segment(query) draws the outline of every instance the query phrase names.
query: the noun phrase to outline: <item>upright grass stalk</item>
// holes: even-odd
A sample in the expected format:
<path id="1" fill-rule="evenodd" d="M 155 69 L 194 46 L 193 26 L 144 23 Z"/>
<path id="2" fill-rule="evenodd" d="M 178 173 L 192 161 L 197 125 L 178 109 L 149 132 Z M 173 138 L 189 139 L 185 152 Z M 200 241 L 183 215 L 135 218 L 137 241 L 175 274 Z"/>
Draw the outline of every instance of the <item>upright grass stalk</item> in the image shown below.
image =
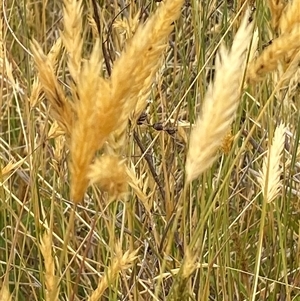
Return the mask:
<path id="1" fill-rule="evenodd" d="M 296 180 L 300 165 L 297 153 L 299 133 L 298 95 L 299 67 L 294 44 L 283 54 L 271 53 L 265 64 L 275 75 L 266 77 L 264 71 L 251 81 L 237 112 L 237 120 L 234 124 L 234 143 L 227 143 L 229 153 L 194 185 L 184 185 L 184 159 L 187 154 L 188 131 L 179 124 L 190 126 L 190 112 L 195 110 L 195 95 L 205 95 L 210 64 L 219 41 L 233 42 L 241 10 L 255 1 L 185 1 L 183 13 L 173 32 L 173 18 L 167 16 L 179 2 L 170 0 L 152 1 L 149 6 L 143 1 L 75 1 L 43 0 L 38 3 L 28 0 L 24 6 L 17 1 L 4 1 L 1 6 L 0 35 L 0 132 L 0 275 L 0 301 L 28 299 L 34 301 L 64 298 L 70 300 L 128 299 L 133 301 L 152 300 L 254 300 L 277 300 L 280 288 L 280 299 L 296 301 L 299 258 L 295 255 L 295 240 L 299 235 L 299 184 Z M 257 39 L 262 46 L 269 41 L 268 28 L 274 29 L 279 39 L 293 34 L 299 24 L 296 14 L 281 28 L 280 18 L 285 14 L 297 13 L 296 0 L 265 0 L 258 7 L 257 23 L 263 25 L 255 33 L 248 55 L 250 63 L 257 54 Z M 219 71 L 228 57 L 245 58 L 244 54 L 227 49 L 217 59 L 216 81 L 209 89 L 207 99 L 213 100 L 223 89 L 227 91 L 213 106 L 221 105 L 225 113 L 219 117 L 220 109 L 207 111 L 200 119 L 209 120 L 212 126 L 225 119 L 229 126 L 234 114 L 226 106 L 231 106 L 233 72 L 223 72 L 223 83 Z M 259 164 L 265 148 L 265 132 L 274 120 L 290 123 L 290 131 L 286 130 L 286 156 L 289 161 L 265 172 L 265 181 Z M 41 43 L 33 52 L 40 77 L 36 77 L 26 47 L 28 33 L 32 33 Z M 117 58 L 112 68 L 112 76 L 103 78 L 102 49 L 105 49 L 105 59 Z M 147 117 L 141 126 L 136 121 L 143 109 L 152 86 L 153 102 L 148 104 Z M 126 43 L 116 27 L 118 21 L 128 26 L 129 39 Z M 217 155 L 219 147 L 211 147 L 208 139 L 202 150 Z M 149 38 L 157 39 L 156 50 L 148 51 Z M 152 123 L 163 122 L 160 133 Z M 40 238 L 40 234 L 50 227 L 47 237 Z M 98 185 L 85 193 L 89 184 Z M 161 28 L 172 34 L 169 40 Z M 287 7 L 281 12 L 281 4 L 288 2 Z M 49 53 L 43 53 L 40 49 L 49 49 L 54 45 Z M 269 143 L 272 157 L 274 144 Z M 263 160 L 272 165 L 272 158 Z M 235 92 L 244 85 L 241 81 Z M 119 52 L 120 46 L 125 44 L 124 50 Z M 263 78 L 264 84 L 255 85 Z M 176 96 L 184 95 L 179 101 Z M 271 6 L 271 19 L 268 13 Z M 155 27 L 157 36 L 153 37 Z"/>
<path id="2" fill-rule="evenodd" d="M 80 202 L 88 185 L 88 180 L 87 175 L 89 166 L 94 157 L 96 152 L 104 143 L 108 135 L 114 128 L 116 123 L 118 107 L 111 104 L 109 84 L 106 80 L 100 77 L 101 59 L 101 53 L 99 41 L 97 42 L 94 47 L 90 58 L 83 66 L 78 78 L 78 85 L 76 90 L 78 97 L 75 101 L 74 107 L 76 118 L 72 129 L 70 146 L 71 156 L 70 168 L 72 181 L 71 190 L 71 198 L 76 203 Z"/>

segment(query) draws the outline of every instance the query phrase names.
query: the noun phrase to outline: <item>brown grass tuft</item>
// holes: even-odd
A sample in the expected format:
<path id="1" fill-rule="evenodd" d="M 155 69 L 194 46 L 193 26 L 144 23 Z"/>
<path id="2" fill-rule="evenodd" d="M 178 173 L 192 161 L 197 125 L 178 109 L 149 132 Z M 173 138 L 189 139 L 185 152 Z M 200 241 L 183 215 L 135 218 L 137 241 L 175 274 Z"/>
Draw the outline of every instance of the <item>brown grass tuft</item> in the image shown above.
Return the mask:
<path id="1" fill-rule="evenodd" d="M 246 54 L 247 49 L 251 40 L 251 35 L 253 24 L 248 25 L 248 15 L 246 14 L 234 39 L 231 51 L 229 51 L 223 47 L 220 50 L 216 65 L 216 73 L 214 83 L 209 86 L 205 97 L 202 112 L 196 123 L 196 126 L 192 129 L 190 139 L 190 144 L 187 156 L 186 167 L 186 179 L 188 183 L 206 170 L 214 162 L 218 148 L 222 145 L 222 140 L 228 131 L 236 110 L 239 103 L 241 84 L 243 76 L 243 66 L 245 62 Z"/>
<path id="2" fill-rule="evenodd" d="M 281 185 L 280 177 L 281 171 L 280 164 L 282 152 L 284 147 L 285 137 L 285 129 L 286 129 L 284 124 L 280 124 L 276 129 L 274 135 L 272 144 L 269 149 L 267 155 L 264 160 L 263 165 L 262 171 L 260 171 L 260 177 L 258 180 L 262 188 L 262 192 L 265 200 L 268 202 L 272 202 L 277 196 L 280 191 Z"/>

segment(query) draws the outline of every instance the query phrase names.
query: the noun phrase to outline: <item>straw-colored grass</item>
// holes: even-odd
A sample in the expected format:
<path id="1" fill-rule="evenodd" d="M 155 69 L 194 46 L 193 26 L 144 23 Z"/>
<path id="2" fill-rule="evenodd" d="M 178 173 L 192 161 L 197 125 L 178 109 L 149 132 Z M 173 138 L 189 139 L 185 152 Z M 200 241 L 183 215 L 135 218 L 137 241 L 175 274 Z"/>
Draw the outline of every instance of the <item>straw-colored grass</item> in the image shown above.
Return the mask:
<path id="1" fill-rule="evenodd" d="M 82 21 L 81 2 L 75 1 L 65 1 L 64 18 L 65 16 L 64 30 L 62 37 L 68 53 L 68 68 L 76 84 L 72 89 L 72 93 L 74 100 L 74 107 L 75 119 L 73 123 L 70 104 L 66 101 L 62 90 L 54 76 L 54 70 L 47 58 L 36 43 L 32 46 L 35 61 L 44 90 L 54 109 L 54 116 L 71 136 L 71 163 L 70 168 L 72 181 L 71 192 L 71 199 L 76 203 L 81 201 L 88 186 L 88 169 L 97 150 L 101 148 L 108 137 L 114 130 L 126 127 L 128 118 L 135 107 L 137 103 L 139 91 L 142 87 L 146 94 L 149 89 L 159 65 L 159 60 L 166 45 L 166 40 L 172 29 L 172 22 L 178 17 L 183 0 L 163 3 L 156 13 L 145 24 L 139 27 L 119 59 L 115 62 L 113 71 L 108 81 L 100 77 L 101 63 L 101 52 L 99 41 L 95 45 L 90 58 L 81 68 L 81 56 L 82 40 L 81 25 Z M 137 61 L 136 57 L 141 57 Z"/>
<path id="2" fill-rule="evenodd" d="M 260 56 L 250 63 L 248 71 L 248 76 L 249 80 L 253 82 L 257 82 L 263 79 L 266 74 L 273 71 L 278 67 L 281 60 L 286 59 L 291 60 L 292 58 L 287 54 L 291 53 L 295 56 L 295 51 L 299 50 L 300 46 L 300 30 L 296 27 L 290 32 L 282 35 L 272 41 L 272 44 L 267 47 L 260 55 Z"/>
<path id="3" fill-rule="evenodd" d="M 78 77 L 78 84 L 77 91 L 78 99 L 75 100 L 75 105 L 76 119 L 73 126 L 71 136 L 71 144 L 70 148 L 71 154 L 71 163 L 70 168 L 72 180 L 71 195 L 71 199 L 77 203 L 82 200 L 83 196 L 88 185 L 88 180 L 87 175 L 89 166 L 93 159 L 97 150 L 102 147 L 108 136 L 115 127 L 118 118 L 117 114 L 118 108 L 111 104 L 110 90 L 109 83 L 104 79 L 100 77 L 100 48 L 98 42 L 94 47 L 91 57 L 83 66 L 80 74 Z"/>
<path id="4" fill-rule="evenodd" d="M 278 195 L 280 191 L 282 186 L 280 178 L 282 171 L 280 167 L 282 154 L 284 148 L 285 136 L 285 130 L 286 128 L 284 124 L 280 124 L 275 130 L 274 136 L 272 144 L 268 150 L 267 154 L 265 157 L 262 170 L 260 172 L 261 177 L 259 178 L 259 182 L 261 186 L 263 195 L 266 202 L 272 202 Z"/>
<path id="5" fill-rule="evenodd" d="M 66 133 L 70 136 L 72 124 L 72 108 L 65 95 L 64 92 L 55 75 L 53 63 L 51 59 L 46 56 L 43 52 L 41 48 L 36 41 L 33 41 L 32 46 L 32 50 L 36 66 L 39 72 L 38 76 L 43 88 L 45 94 L 51 105 L 52 114 L 53 118 L 55 118 Z M 34 99 L 38 93 L 34 90 Z"/>
<path id="6" fill-rule="evenodd" d="M 128 182 L 129 180 L 127 175 L 126 168 L 124 160 L 121 160 L 115 156 L 104 155 L 99 158 L 91 165 L 90 170 L 88 174 L 88 179 L 89 177 L 91 183 L 97 183 L 103 192 L 108 192 L 111 197 L 115 198 L 119 198 L 126 195 L 128 191 Z"/>
<path id="7" fill-rule="evenodd" d="M 299 25 L 300 27 L 300 11 L 299 13 L 300 1 L 298 0 L 293 0 L 288 2 L 279 21 L 279 29 L 282 34 L 291 32 L 297 26 L 299 31 L 300 30 Z"/>
<path id="8" fill-rule="evenodd" d="M 78 81 L 78 77 L 80 73 L 82 56 L 83 39 L 82 18 L 82 1 L 74 0 L 66 0 L 62 3 L 64 3 L 63 15 L 64 25 L 64 29 L 61 35 L 63 42 L 68 54 L 68 68 L 73 80 L 77 83 Z"/>
<path id="9" fill-rule="evenodd" d="M 12 299 L 12 297 L 9 291 L 9 288 L 8 283 L 3 283 L 1 284 L 0 295 L 0 301 L 11 301 Z"/>
<path id="10" fill-rule="evenodd" d="M 55 265 L 52 252 L 52 236 L 49 232 L 48 230 L 47 230 L 41 239 L 40 248 L 42 255 L 44 259 L 45 271 L 45 277 L 46 297 L 45 301 L 54 301 L 58 300 L 59 292 L 58 278 L 56 277 L 55 272 Z"/>
<path id="11" fill-rule="evenodd" d="M 172 24 L 178 17 L 184 1 L 180 0 L 174 0 L 163 3 L 152 17 L 145 24 L 138 27 L 134 35 L 128 42 L 124 51 L 120 57 L 115 63 L 111 77 L 112 89 L 112 99 L 128 100 L 125 106 L 125 114 L 124 119 L 128 118 L 129 112 L 132 112 L 136 104 L 136 98 L 142 86 L 145 93 L 149 88 L 153 81 L 153 77 L 158 68 L 163 51 L 165 50 L 167 39 L 173 28 Z"/>
<path id="12" fill-rule="evenodd" d="M 99 281 L 97 287 L 88 298 L 88 301 L 95 301 L 99 300 L 102 296 L 106 288 L 115 281 L 118 275 L 122 270 L 127 269 L 129 268 L 137 257 L 136 255 L 138 250 L 135 251 L 131 253 L 130 254 L 127 250 L 124 254 L 122 251 L 121 246 L 118 242 L 115 249 L 115 254 L 112 258 L 111 264 L 108 268 L 104 275 Z"/>
<path id="13" fill-rule="evenodd" d="M 271 72 L 280 67 L 285 70 L 287 68 L 286 64 L 290 63 L 295 57 L 300 48 L 299 40 L 300 42 L 300 9 L 299 11 L 300 4 L 299 0 L 294 0 L 286 4 L 282 1 L 276 1 L 270 0 L 269 3 L 272 14 L 273 12 L 272 18 L 275 18 L 273 22 L 275 27 L 279 29 L 279 36 L 271 41 L 271 45 L 267 46 L 265 50 L 254 60 L 253 60 L 249 66 L 248 75 L 250 81 L 255 82 L 262 80 L 267 73 Z"/>
<path id="14" fill-rule="evenodd" d="M 186 176 L 187 182 L 190 182 L 212 165 L 216 158 L 217 152 L 222 143 L 223 139 L 229 130 L 239 103 L 241 94 L 241 87 L 248 48 L 252 37 L 252 33 L 253 25 L 249 24 L 248 15 L 246 14 L 234 39 L 231 50 L 229 52 L 223 45 L 219 51 L 216 63 L 216 73 L 214 83 L 209 86 L 205 97 L 200 117 L 197 122 L 191 133 L 189 149 L 187 156 L 186 167 Z"/>
<path id="15" fill-rule="evenodd" d="M 234 301 L 298 300 L 300 295 L 299 274 L 300 184 L 300 161 L 299 19 L 298 0 L 238 1 L 197 1 L 171 0 L 153 1 L 43 0 L 26 2 L 7 0 L 1 4 L 0 37 L 0 301 L 120 300 L 127 301 L 221 300 Z"/>
<path id="16" fill-rule="evenodd" d="M 268 0 L 268 3 L 271 15 L 272 21 L 271 23 L 273 28 L 276 30 L 278 27 L 279 20 L 281 19 L 282 12 L 284 9 L 286 5 L 285 0 Z"/>

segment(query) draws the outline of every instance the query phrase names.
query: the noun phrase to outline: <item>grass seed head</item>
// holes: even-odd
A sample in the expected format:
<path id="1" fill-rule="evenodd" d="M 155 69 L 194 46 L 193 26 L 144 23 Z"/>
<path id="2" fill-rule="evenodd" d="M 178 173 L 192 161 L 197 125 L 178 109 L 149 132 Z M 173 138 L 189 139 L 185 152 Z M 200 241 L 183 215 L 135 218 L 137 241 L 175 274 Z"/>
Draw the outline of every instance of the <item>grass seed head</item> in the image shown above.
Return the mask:
<path id="1" fill-rule="evenodd" d="M 10 294 L 9 287 L 8 283 L 2 283 L 0 291 L 0 301 L 11 301 L 12 299 L 12 295 Z"/>
<path id="2" fill-rule="evenodd" d="M 249 65 L 247 74 L 250 82 L 257 82 L 263 79 L 266 74 L 275 70 L 278 66 L 280 61 L 284 58 L 291 60 L 296 53 L 293 51 L 299 50 L 300 46 L 300 29 L 296 28 L 288 34 L 284 34 L 273 40 L 271 44 L 253 61 Z"/>
<path id="3" fill-rule="evenodd" d="M 131 252 L 127 251 L 124 253 L 122 252 L 121 245 L 120 243 L 117 243 L 115 249 L 115 255 L 112 259 L 111 261 L 111 265 L 108 267 L 107 271 L 104 276 L 100 279 L 97 287 L 91 295 L 89 296 L 88 301 L 94 301 L 99 300 L 99 299 L 103 294 L 105 290 L 109 285 L 111 283 L 113 283 L 120 272 L 129 268 L 137 258 L 136 254 L 137 254 L 138 250 Z"/>
<path id="4" fill-rule="evenodd" d="M 282 122 L 276 129 L 274 135 L 272 144 L 269 149 L 267 155 L 264 160 L 263 165 L 262 171 L 260 173 L 259 183 L 260 183 L 264 197 L 267 202 L 272 202 L 277 196 L 280 191 L 281 185 L 280 175 L 281 173 L 280 163 L 282 154 L 284 147 L 285 137 L 285 133 L 286 127 Z"/>
<path id="5" fill-rule="evenodd" d="M 52 254 L 52 236 L 49 232 L 48 229 L 44 234 L 41 239 L 40 246 L 41 253 L 44 259 L 45 273 L 46 298 L 46 301 L 57 301 L 58 299 L 59 292 L 59 288 L 55 274 L 55 265 L 54 260 Z"/>
<path id="6" fill-rule="evenodd" d="M 287 5 L 286 5 L 282 15 L 279 21 L 279 30 L 281 34 L 291 33 L 290 32 L 297 26 L 299 31 L 300 30 L 299 25 L 300 27 L 300 0 L 291 0 L 293 1 L 289 1 Z"/>
<path id="7" fill-rule="evenodd" d="M 42 86 L 45 94 L 47 98 L 51 104 L 51 110 L 53 118 L 56 119 L 67 134 L 70 134 L 72 125 L 73 113 L 72 107 L 66 98 L 62 89 L 55 75 L 53 64 L 49 58 L 43 52 L 40 46 L 37 42 L 33 40 L 31 44 L 31 47 L 36 67 L 39 73 L 38 76 Z"/>
<path id="8" fill-rule="evenodd" d="M 128 179 L 126 170 L 125 161 L 118 158 L 119 157 L 108 155 L 104 155 L 98 159 L 90 166 L 90 170 L 88 174 L 88 177 L 93 184 L 98 184 L 101 190 L 108 192 L 111 197 L 118 198 L 126 195 L 128 188 Z"/>
<path id="9" fill-rule="evenodd" d="M 190 143 L 186 163 L 186 176 L 187 182 L 190 182 L 212 165 L 216 157 L 217 151 L 221 145 L 224 137 L 229 130 L 232 121 L 239 103 L 240 95 L 241 83 L 243 76 L 243 65 L 244 67 L 247 52 L 252 36 L 253 24 L 248 24 L 248 14 L 246 14 L 234 39 L 231 50 L 229 52 L 223 45 L 220 49 L 216 62 L 216 73 L 214 83 L 209 86 L 205 98 L 201 114 L 197 121 L 195 127 L 191 130 Z"/>
<path id="10" fill-rule="evenodd" d="M 286 5 L 285 1 L 283 0 L 268 0 L 268 3 L 271 14 L 272 22 L 271 20 L 272 27 L 276 30 L 278 27 L 279 20 L 281 19 L 282 13 Z"/>
<path id="11" fill-rule="evenodd" d="M 147 20 L 145 24 L 138 26 L 134 35 L 128 42 L 120 57 L 116 61 L 111 75 L 112 95 L 113 105 L 120 106 L 120 111 L 118 128 L 118 132 L 122 132 L 126 127 L 129 116 L 134 110 L 139 99 L 144 102 L 145 97 L 137 97 L 148 95 L 155 73 L 158 69 L 161 57 L 166 48 L 167 39 L 173 28 L 173 22 L 178 18 L 182 6 L 184 2 L 183 0 L 167 0 L 159 5 L 155 13 Z"/>
<path id="12" fill-rule="evenodd" d="M 82 48 L 83 44 L 82 35 L 82 14 L 83 16 L 82 7 L 82 0 L 64 0 L 63 18 L 64 22 L 64 31 L 60 33 L 65 47 L 68 53 L 68 65 L 69 71 L 74 81 L 77 83 L 81 67 L 81 60 Z"/>

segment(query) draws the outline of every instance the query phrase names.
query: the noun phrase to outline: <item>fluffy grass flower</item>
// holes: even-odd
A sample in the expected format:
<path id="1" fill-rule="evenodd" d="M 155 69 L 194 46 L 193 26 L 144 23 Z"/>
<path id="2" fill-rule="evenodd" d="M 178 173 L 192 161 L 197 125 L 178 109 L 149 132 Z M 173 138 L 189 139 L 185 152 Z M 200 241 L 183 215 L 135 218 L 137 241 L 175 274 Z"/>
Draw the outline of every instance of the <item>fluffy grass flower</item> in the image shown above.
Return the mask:
<path id="1" fill-rule="evenodd" d="M 243 19 L 239 29 L 234 39 L 232 47 L 229 52 L 224 46 L 220 49 L 216 63 L 216 73 L 214 83 L 209 86 L 205 97 L 201 114 L 197 121 L 195 127 L 191 130 L 190 143 L 186 163 L 186 181 L 190 182 L 212 165 L 216 157 L 217 151 L 221 145 L 224 137 L 228 132 L 238 106 L 240 97 L 240 93 L 244 69 L 243 68 L 245 61 L 247 52 L 252 36 L 253 25 L 249 23 L 247 13 Z"/>

